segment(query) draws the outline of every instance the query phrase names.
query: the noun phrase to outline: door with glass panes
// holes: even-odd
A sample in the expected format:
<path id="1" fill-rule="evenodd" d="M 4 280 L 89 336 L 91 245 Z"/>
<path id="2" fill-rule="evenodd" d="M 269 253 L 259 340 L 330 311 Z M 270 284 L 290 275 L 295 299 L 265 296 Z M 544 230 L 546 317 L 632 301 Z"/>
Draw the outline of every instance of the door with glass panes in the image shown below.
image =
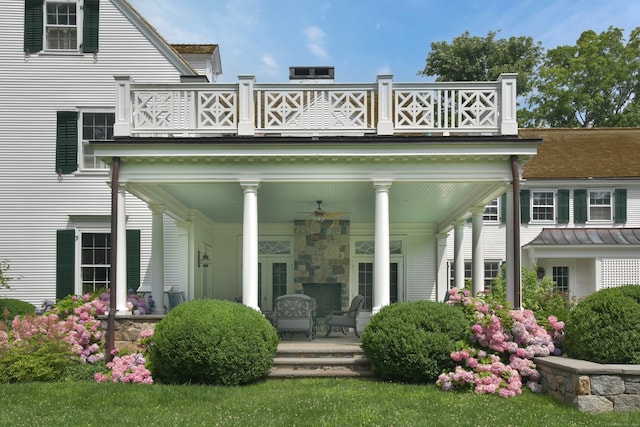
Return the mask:
<path id="1" fill-rule="evenodd" d="M 374 276 L 374 241 L 356 241 L 354 245 L 355 282 L 357 283 L 357 293 L 365 298 L 363 309 L 369 311 L 373 309 Z M 404 274 L 402 250 L 402 241 L 398 240 L 391 240 L 390 245 L 391 252 L 390 259 L 390 291 L 389 300 L 391 304 L 400 301 L 404 301 Z"/>
<path id="2" fill-rule="evenodd" d="M 262 311 L 271 311 L 273 308 L 273 303 L 276 298 L 291 292 L 293 288 L 293 262 L 291 257 L 290 242 L 285 240 L 267 240 L 259 242 L 258 284 L 258 305 Z"/>

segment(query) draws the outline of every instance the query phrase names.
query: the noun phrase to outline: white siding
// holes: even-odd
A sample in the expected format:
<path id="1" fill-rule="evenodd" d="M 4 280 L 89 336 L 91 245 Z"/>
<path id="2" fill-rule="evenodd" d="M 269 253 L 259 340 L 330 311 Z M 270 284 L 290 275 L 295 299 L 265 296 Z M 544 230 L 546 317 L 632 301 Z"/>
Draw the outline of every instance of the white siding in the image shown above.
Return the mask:
<path id="1" fill-rule="evenodd" d="M 12 289 L 0 291 L 0 297 L 19 298 L 38 305 L 45 299 L 55 297 L 55 258 L 56 230 L 69 227 L 69 215 L 94 215 L 105 216 L 110 214 L 110 190 L 107 183 L 108 173 L 91 174 L 81 173 L 59 177 L 55 172 L 55 146 L 56 112 L 87 107 L 113 107 L 115 98 L 114 75 L 131 75 L 137 81 L 178 82 L 180 73 L 135 27 L 110 1 L 100 1 L 100 21 L 99 52 L 95 57 L 91 54 L 35 54 L 25 57 L 23 43 L 24 1 L 3 2 L 3 12 L 0 16 L 0 59 L 0 201 L 0 259 L 7 259 L 11 265 L 10 275 L 19 278 L 10 283 Z M 127 197 L 128 227 L 142 229 L 142 281 L 149 283 L 149 274 L 143 269 L 148 268 L 150 248 L 150 216 L 146 205 L 132 197 Z"/>

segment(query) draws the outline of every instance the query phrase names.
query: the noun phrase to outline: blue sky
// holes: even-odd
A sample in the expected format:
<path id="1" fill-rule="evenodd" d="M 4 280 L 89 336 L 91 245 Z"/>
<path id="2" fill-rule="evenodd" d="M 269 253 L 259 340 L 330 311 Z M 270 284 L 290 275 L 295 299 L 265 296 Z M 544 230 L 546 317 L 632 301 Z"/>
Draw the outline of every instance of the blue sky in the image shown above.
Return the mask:
<path id="1" fill-rule="evenodd" d="M 447 0 L 205 0 L 128 0 L 170 43 L 217 43 L 220 47 L 223 72 L 219 82 L 236 82 L 239 74 L 253 74 L 258 82 L 287 82 L 289 66 L 335 66 L 337 82 L 373 82 L 378 74 L 393 74 L 396 82 L 428 81 L 432 79 L 415 75 L 423 67 L 432 42 L 451 40 L 468 30 L 471 35 L 485 37 L 489 31 L 499 31 L 498 37 L 531 36 L 547 50 L 562 45 L 574 45 L 583 30 L 593 30 L 599 33 L 612 26 L 624 29 L 626 37 L 632 29 L 640 26 L 640 1 L 634 0 L 494 0 L 483 1 Z"/>

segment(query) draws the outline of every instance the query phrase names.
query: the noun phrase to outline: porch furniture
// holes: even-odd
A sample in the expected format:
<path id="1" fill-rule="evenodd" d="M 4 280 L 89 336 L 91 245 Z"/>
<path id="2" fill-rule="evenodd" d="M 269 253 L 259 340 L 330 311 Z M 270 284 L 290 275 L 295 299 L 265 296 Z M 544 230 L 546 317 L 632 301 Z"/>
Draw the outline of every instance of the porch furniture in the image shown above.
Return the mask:
<path id="1" fill-rule="evenodd" d="M 171 291 L 167 293 L 169 302 L 169 310 L 173 309 L 174 308 L 178 305 L 186 301 L 186 295 L 184 291 Z"/>
<path id="2" fill-rule="evenodd" d="M 286 333 L 290 333 L 301 332 L 305 333 L 310 341 L 315 338 L 316 304 L 315 299 L 303 294 L 289 294 L 275 298 L 274 315 L 274 325 L 279 335 L 282 336 Z"/>
<path id="3" fill-rule="evenodd" d="M 363 296 L 357 295 L 352 300 L 349 309 L 341 315 L 334 315 L 327 317 L 326 321 L 327 329 L 326 336 L 329 336 L 333 327 L 340 327 L 345 336 L 347 333 L 347 328 L 353 328 L 355 333 L 356 337 L 360 338 L 357 328 L 357 321 L 360 310 L 361 310 L 365 300 Z"/>

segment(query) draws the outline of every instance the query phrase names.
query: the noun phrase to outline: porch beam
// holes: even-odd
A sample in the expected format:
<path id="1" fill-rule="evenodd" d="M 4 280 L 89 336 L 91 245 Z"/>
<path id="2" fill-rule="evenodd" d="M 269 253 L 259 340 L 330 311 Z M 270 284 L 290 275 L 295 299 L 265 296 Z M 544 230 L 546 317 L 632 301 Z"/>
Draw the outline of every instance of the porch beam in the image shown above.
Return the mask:
<path id="1" fill-rule="evenodd" d="M 389 305 L 390 301 L 390 236 L 389 213 L 389 189 L 392 182 L 385 181 L 383 182 L 374 182 L 374 186 L 376 191 L 375 206 L 375 235 L 374 244 L 375 248 L 374 263 L 374 294 L 372 311 L 374 314 L 380 311 L 384 306 Z"/>

